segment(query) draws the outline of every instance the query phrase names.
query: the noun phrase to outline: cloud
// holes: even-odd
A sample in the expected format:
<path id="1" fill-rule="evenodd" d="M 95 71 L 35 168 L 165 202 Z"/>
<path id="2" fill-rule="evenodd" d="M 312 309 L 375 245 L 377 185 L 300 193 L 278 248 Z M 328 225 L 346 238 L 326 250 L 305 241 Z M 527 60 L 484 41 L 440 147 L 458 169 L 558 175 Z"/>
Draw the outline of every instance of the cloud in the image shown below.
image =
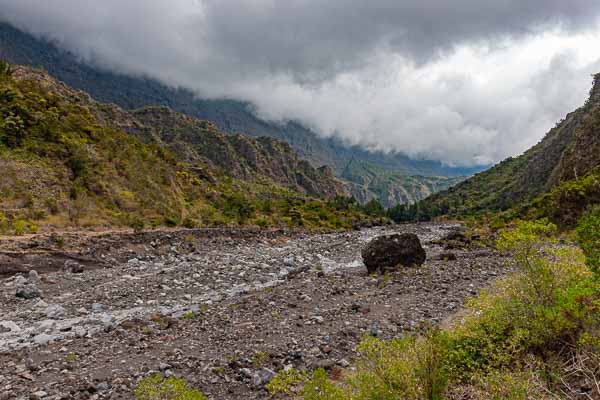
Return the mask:
<path id="1" fill-rule="evenodd" d="M 323 135 L 338 135 L 349 142 L 376 149 L 401 151 L 414 157 L 433 159 L 460 166 L 493 162 L 518 153 L 535 143 L 558 119 L 584 101 L 591 81 L 589 74 L 600 71 L 598 15 L 600 11 L 590 0 L 507 0 L 501 1 L 365 0 L 169 0 L 50 0 L 0 0 L 0 16 L 25 30 L 51 39 L 91 63 L 124 73 L 154 77 L 170 85 L 188 87 L 203 97 L 230 97 L 252 102 L 261 116 L 274 120 L 298 120 Z"/>

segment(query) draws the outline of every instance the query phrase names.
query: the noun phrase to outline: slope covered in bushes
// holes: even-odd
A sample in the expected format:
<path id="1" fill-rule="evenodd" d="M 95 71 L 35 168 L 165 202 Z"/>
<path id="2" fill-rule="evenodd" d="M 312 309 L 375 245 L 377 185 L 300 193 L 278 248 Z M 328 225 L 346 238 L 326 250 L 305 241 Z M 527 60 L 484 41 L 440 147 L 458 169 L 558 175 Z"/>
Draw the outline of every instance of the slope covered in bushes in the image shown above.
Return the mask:
<path id="1" fill-rule="evenodd" d="M 145 141 L 127 132 L 122 124 L 130 123 L 129 130 L 142 129 L 144 125 L 134 118 L 111 119 L 110 115 L 127 115 L 118 107 L 94 102 L 88 95 L 71 89 L 42 72 L 0 63 L 0 164 L 3 176 L 0 182 L 0 229 L 6 233 L 36 232 L 38 226 L 145 226 L 172 225 L 201 226 L 237 223 L 251 223 L 263 226 L 298 226 L 335 228 L 348 227 L 360 221 L 364 215 L 358 206 L 341 209 L 330 203 L 283 186 L 267 175 L 239 178 L 234 174 L 227 174 L 227 165 L 216 168 L 206 156 L 186 160 L 158 139 Z M 330 199 L 335 197 L 335 185 Z"/>

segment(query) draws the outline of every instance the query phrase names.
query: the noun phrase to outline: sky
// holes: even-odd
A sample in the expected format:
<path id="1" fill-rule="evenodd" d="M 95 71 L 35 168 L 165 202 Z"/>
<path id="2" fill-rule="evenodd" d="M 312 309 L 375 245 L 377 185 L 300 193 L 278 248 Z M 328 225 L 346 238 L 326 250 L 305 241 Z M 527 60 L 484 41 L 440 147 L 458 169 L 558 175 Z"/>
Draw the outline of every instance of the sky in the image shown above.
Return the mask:
<path id="1" fill-rule="evenodd" d="M 438 160 L 448 165 L 467 166 L 490 164 L 520 153 L 539 141 L 556 122 L 585 102 L 592 82 L 591 74 L 600 72 L 600 0 L 189 0 L 0 0 L 0 18 L 26 31 L 51 40 L 95 66 L 131 75 L 151 77 L 171 86 L 192 89 L 200 98 L 230 98 L 249 102 L 260 117 L 279 122 L 298 121 L 323 136 L 333 135 L 370 149 L 401 152 L 415 158 Z"/>

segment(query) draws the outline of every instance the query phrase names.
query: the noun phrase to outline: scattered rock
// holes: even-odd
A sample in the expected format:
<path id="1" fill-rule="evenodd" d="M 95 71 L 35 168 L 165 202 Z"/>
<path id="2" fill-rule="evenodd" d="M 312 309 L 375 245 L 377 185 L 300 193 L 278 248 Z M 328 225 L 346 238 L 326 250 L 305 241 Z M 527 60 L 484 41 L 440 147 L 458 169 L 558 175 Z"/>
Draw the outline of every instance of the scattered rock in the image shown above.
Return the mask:
<path id="1" fill-rule="evenodd" d="M 252 376 L 252 385 L 255 387 L 262 387 L 269 383 L 277 374 L 273 370 L 266 368 L 262 368 L 256 372 Z"/>
<path id="2" fill-rule="evenodd" d="M 12 321 L 0 321 L 0 333 L 5 333 L 9 332 L 13 333 L 17 333 L 21 330 L 17 324 Z"/>
<path id="3" fill-rule="evenodd" d="M 171 365 L 167 363 L 161 362 L 158 367 L 158 370 L 162 372 L 169 370 L 173 368 L 172 365 Z"/>
<path id="4" fill-rule="evenodd" d="M 39 274 L 34 270 L 30 270 L 28 274 L 28 281 L 33 284 L 39 284 L 41 281 Z"/>
<path id="5" fill-rule="evenodd" d="M 362 251 L 362 257 L 369 273 L 379 273 L 402 266 L 406 267 L 415 266 L 420 266 L 425 262 L 426 254 L 417 235 L 410 233 L 404 233 L 378 237 L 371 241 Z"/>
<path id="6" fill-rule="evenodd" d="M 345 359 L 339 359 L 337 363 L 340 367 L 344 368 L 348 368 L 350 365 L 350 363 Z"/>
<path id="7" fill-rule="evenodd" d="M 17 275 L 14 279 L 15 286 L 23 286 L 28 284 L 29 283 L 27 279 L 23 276 L 21 275 Z"/>
<path id="8" fill-rule="evenodd" d="M 63 319 L 66 313 L 65 309 L 61 306 L 56 304 L 50 304 L 44 311 L 44 313 L 48 319 Z"/>
<path id="9" fill-rule="evenodd" d="M 24 299 L 30 299 L 41 298 L 42 296 L 42 292 L 35 285 L 31 284 L 28 285 L 19 287 L 16 290 L 16 297 Z"/>
<path id="10" fill-rule="evenodd" d="M 97 385 L 96 386 L 96 391 L 101 393 L 109 391 L 111 389 L 111 385 L 107 382 L 102 382 Z"/>
<path id="11" fill-rule="evenodd" d="M 66 260 L 64 264 L 64 271 L 67 272 L 76 274 L 85 272 L 84 271 L 84 267 L 80 264 L 77 262 L 73 260 Z"/>
<path id="12" fill-rule="evenodd" d="M 41 345 L 45 345 L 55 340 L 56 338 L 55 336 L 42 333 L 37 335 L 33 338 L 33 342 L 36 344 Z"/>
<path id="13" fill-rule="evenodd" d="M 97 303 L 93 303 L 91 309 L 92 313 L 102 313 L 107 311 L 108 309 L 108 307 L 103 304 Z"/>

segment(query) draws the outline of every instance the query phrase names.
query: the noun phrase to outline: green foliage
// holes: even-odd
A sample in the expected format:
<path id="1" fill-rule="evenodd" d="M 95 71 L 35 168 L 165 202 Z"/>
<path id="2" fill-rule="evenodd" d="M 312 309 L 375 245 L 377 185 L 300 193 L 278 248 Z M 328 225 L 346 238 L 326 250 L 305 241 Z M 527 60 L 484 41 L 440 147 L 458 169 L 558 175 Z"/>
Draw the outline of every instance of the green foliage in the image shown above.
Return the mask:
<path id="1" fill-rule="evenodd" d="M 379 201 L 373 199 L 361 207 L 362 211 L 366 214 L 373 217 L 380 217 L 385 215 L 385 210 Z"/>
<path id="2" fill-rule="evenodd" d="M 137 400 L 207 400 L 207 397 L 200 392 L 191 388 L 186 381 L 180 378 L 171 377 L 164 379 L 158 374 L 153 374 L 141 380 L 138 384 L 135 393 Z"/>
<path id="3" fill-rule="evenodd" d="M 341 398 L 350 400 L 425 399 L 462 398 L 461 393 L 468 393 L 468 399 L 505 399 L 556 398 L 556 394 L 567 390 L 567 380 L 600 378 L 596 363 L 587 370 L 568 368 L 575 354 L 585 353 L 588 360 L 598 360 L 600 356 L 600 282 L 594 279 L 586 265 L 583 253 L 578 248 L 553 246 L 551 238 L 557 227 L 546 220 L 521 222 L 512 230 L 502 232 L 498 244 L 499 248 L 513 253 L 518 270 L 495 283 L 494 287 L 471 300 L 459 324 L 441 331 L 432 331 L 425 335 L 385 341 L 367 337 L 358 348 L 360 356 L 355 369 L 341 385 L 323 381 L 323 374 L 309 381 L 307 387 L 317 387 L 321 390 L 305 392 L 305 399 Z M 586 220 L 581 226 L 593 230 Z"/>
<path id="4" fill-rule="evenodd" d="M 537 216 L 546 216 L 566 227 L 571 227 L 575 225 L 586 210 L 595 205 L 600 204 L 600 168 L 596 168 L 588 174 L 580 178 L 566 181 L 555 187 L 547 194 L 535 200 L 527 212 Z"/>
<path id="5" fill-rule="evenodd" d="M 12 69 L 9 63 L 5 61 L 1 60 L 0 61 L 0 81 L 4 81 L 9 79 L 12 75 Z"/>
<path id="6" fill-rule="evenodd" d="M 588 214 L 581 219 L 577 227 L 577 239 L 586 257 L 586 262 L 588 266 L 595 273 L 597 277 L 600 277 L 600 212 L 596 211 Z"/>
<path id="7" fill-rule="evenodd" d="M 126 224 L 136 232 L 141 232 L 145 229 L 146 223 L 143 218 L 137 215 L 128 215 L 127 219 Z"/>
<path id="8" fill-rule="evenodd" d="M 370 219 L 353 200 L 340 197 L 331 203 L 295 192 L 259 175 L 254 179 L 237 179 L 225 169 L 221 170 L 204 164 L 203 158 L 192 164 L 180 161 L 168 148 L 142 142 L 135 137 L 105 122 L 111 120 L 113 109 L 60 85 L 42 72 L 31 70 L 32 80 L 11 77 L 5 64 L 0 64 L 0 155 L 3 165 L 3 178 L 0 182 L 0 210 L 11 210 L 11 217 L 0 223 L 1 232 L 23 234 L 51 225 L 57 227 L 129 226 L 139 231 L 147 224 L 153 226 L 218 226 L 255 223 L 262 227 L 276 226 L 280 227 L 291 226 L 309 229 L 349 229 L 358 222 Z M 238 166 L 240 160 L 231 159 L 237 150 L 244 151 L 244 146 L 255 146 L 255 141 L 237 137 L 234 141 L 241 149 L 229 148 L 228 158 L 221 160 Z M 191 119 L 175 118 L 172 128 L 182 134 L 186 132 Z M 283 151 L 267 140 L 260 145 L 273 151 Z M 140 113 L 122 113 L 128 124 Z M 226 141 L 230 145 L 228 136 L 215 133 L 212 138 Z M 307 173 L 312 169 L 303 165 L 303 171 Z M 165 116 L 163 109 L 157 116 Z"/>
<path id="9" fill-rule="evenodd" d="M 254 215 L 255 209 L 254 205 L 241 193 L 233 193 L 233 194 L 224 196 L 222 203 L 223 213 L 227 216 L 237 221 L 241 224 L 245 223 L 249 219 Z"/>
<path id="10" fill-rule="evenodd" d="M 295 369 L 288 370 L 281 370 L 266 386 L 270 394 L 273 396 L 281 395 L 292 396 L 299 393 L 303 384 L 308 380 L 308 376 L 306 372 L 302 372 Z"/>
<path id="11" fill-rule="evenodd" d="M 344 390 L 328 380 L 326 371 L 322 369 L 317 369 L 310 380 L 306 382 L 302 391 L 302 396 L 304 400 L 343 400 L 348 399 L 347 394 Z"/>

